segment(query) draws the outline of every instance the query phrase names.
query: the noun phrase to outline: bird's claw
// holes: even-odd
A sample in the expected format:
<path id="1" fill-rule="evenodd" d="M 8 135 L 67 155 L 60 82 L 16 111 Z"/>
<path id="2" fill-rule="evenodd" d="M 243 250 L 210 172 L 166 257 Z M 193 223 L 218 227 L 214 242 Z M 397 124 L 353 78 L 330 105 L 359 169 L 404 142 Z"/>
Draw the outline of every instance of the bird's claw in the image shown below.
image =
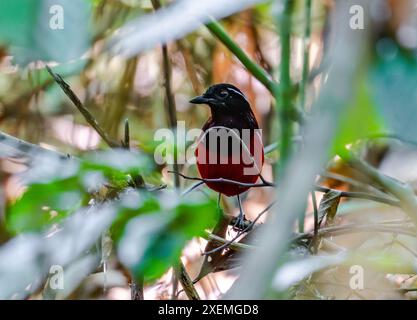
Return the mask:
<path id="1" fill-rule="evenodd" d="M 233 230 L 237 231 L 241 231 L 246 229 L 246 222 L 245 224 L 246 219 L 244 215 L 239 215 L 236 219 L 233 226 Z"/>

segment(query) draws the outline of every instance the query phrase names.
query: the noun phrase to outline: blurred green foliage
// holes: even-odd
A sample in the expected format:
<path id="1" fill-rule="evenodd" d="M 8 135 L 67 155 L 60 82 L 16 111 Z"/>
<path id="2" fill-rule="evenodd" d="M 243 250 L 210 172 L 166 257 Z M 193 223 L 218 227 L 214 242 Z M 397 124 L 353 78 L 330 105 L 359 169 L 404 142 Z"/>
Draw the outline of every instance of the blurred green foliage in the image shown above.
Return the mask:
<path id="1" fill-rule="evenodd" d="M 110 150 L 86 156 L 82 159 L 54 160 L 59 161 L 53 170 L 41 167 L 31 169 L 27 174 L 28 188 L 21 198 L 7 208 L 6 225 L 9 231 L 14 234 L 36 231 L 45 231 L 52 226 L 88 204 L 94 206 L 112 199 L 116 213 L 110 229 L 114 241 L 119 244 L 122 262 L 131 267 L 136 276 L 143 275 L 150 281 L 159 277 L 178 260 L 186 241 L 196 236 L 202 235 L 204 230 L 213 226 L 218 219 L 218 213 L 215 202 L 205 197 L 192 196 L 185 199 L 175 200 L 176 196 L 173 192 L 146 190 L 146 183 L 136 187 L 134 180 L 141 174 L 149 175 L 152 170 L 152 163 L 143 155 L 122 150 Z M 48 167 L 54 166 L 44 159 Z"/>
<path id="2" fill-rule="evenodd" d="M 25 64 L 38 60 L 65 62 L 79 57 L 86 52 L 89 46 L 90 38 L 89 24 L 90 16 L 90 1 L 78 0 L 67 1 L 63 0 L 2 0 L 0 3 L 0 44 L 9 45 L 16 63 Z M 58 28 L 54 27 L 55 19 L 60 13 L 62 22 L 62 28 Z M 52 10 L 59 7 L 61 11 Z"/>
<path id="3" fill-rule="evenodd" d="M 125 234 L 121 239 L 119 245 L 119 256 L 121 261 L 133 270 L 135 277 L 139 278 L 144 276 L 147 281 L 155 280 L 161 276 L 169 267 L 178 263 L 182 250 L 187 241 L 196 236 L 202 236 L 205 229 L 213 227 L 218 218 L 218 211 L 214 202 L 200 197 L 187 198 L 176 203 L 172 204 L 165 208 L 160 208 L 151 213 L 143 214 L 133 219 L 126 225 Z M 160 199 L 160 207 L 164 202 L 164 198 L 172 202 L 172 194 L 170 193 Z M 153 205 L 157 205 L 154 201 Z"/>
<path id="4" fill-rule="evenodd" d="M 345 157 L 349 155 L 349 153 L 346 148 L 346 145 L 354 143 L 360 139 L 367 138 L 385 131 L 384 120 L 379 111 L 372 94 L 369 88 L 370 86 L 364 78 L 357 83 L 357 95 L 353 97 L 351 104 L 345 108 L 340 120 L 337 133 L 333 140 L 333 150 L 332 155 L 338 154 Z"/>
<path id="5" fill-rule="evenodd" d="M 55 159 L 41 159 L 40 164 L 28 172 L 30 182 L 26 191 L 20 199 L 8 206 L 6 218 L 6 227 L 13 234 L 30 231 L 40 231 L 54 223 L 58 222 L 84 205 L 87 205 L 92 196 L 96 194 L 100 202 L 100 189 L 104 187 L 114 191 L 114 196 L 129 185 L 132 181 L 132 177 L 136 177 L 140 174 L 148 174 L 153 165 L 141 155 L 122 150 L 111 150 L 87 156 L 82 160 L 72 159 L 65 160 Z M 50 170 L 55 165 L 54 170 Z"/>
<path id="6" fill-rule="evenodd" d="M 30 260 L 34 268 L 40 256 L 44 256 L 45 239 L 57 242 L 52 258 L 39 267 L 39 275 L 54 261 L 56 252 L 68 250 L 65 262 L 78 259 L 68 245 L 61 245 L 51 230 L 67 231 L 67 237 L 81 243 L 77 233 L 81 226 L 64 230 L 71 219 L 98 225 L 91 239 L 76 254 L 87 251 L 108 227 L 116 246 L 120 262 L 129 267 L 137 279 L 156 280 L 178 261 L 187 242 L 212 227 L 219 217 L 212 191 L 205 194 L 195 192 L 182 198 L 177 191 L 155 190 L 151 184 L 161 184 L 164 166 L 156 167 L 150 159 L 159 145 L 154 136 L 156 128 L 167 126 L 159 46 L 152 52 L 136 52 L 137 56 L 127 59 L 110 53 L 108 45 L 116 28 L 125 26 L 133 18 L 144 12 L 153 11 L 150 1 L 70 0 L 1 0 L 0 5 L 0 47 L 7 49 L 5 55 L 0 49 L 0 59 L 10 54 L 20 67 L 37 60 L 62 62 L 53 69 L 66 78 L 86 106 L 97 118 L 99 124 L 115 139 L 121 136 L 120 124 L 129 117 L 132 149 L 139 149 L 147 155 L 115 150 L 84 155 L 79 159 L 34 162 L 34 168 L 21 175 L 26 190 L 20 198 L 6 206 L 6 225 L 8 233 L 38 240 L 37 255 Z M 416 142 L 414 129 L 417 118 L 415 83 L 417 76 L 417 62 L 412 52 L 404 50 L 392 39 L 376 40 L 377 52 L 368 61 L 349 89 L 354 94 L 344 108 L 336 134 L 332 139 L 331 157 L 337 154 L 347 157 L 346 146 L 365 138 L 395 134 L 398 138 Z M 178 118 L 186 121 L 188 128 L 200 127 L 208 116 L 208 109 L 198 109 L 188 104 L 189 96 L 199 94 L 215 79 L 222 79 L 229 73 L 239 75 L 229 81 L 240 82 L 248 96 L 266 133 L 264 141 L 275 141 L 273 151 L 280 145 L 280 139 L 277 135 L 278 117 L 274 116 L 274 102 L 262 102 L 259 86 L 248 81 L 236 58 L 215 42 L 206 29 L 202 28 L 169 45 Z M 0 74 L 0 119 L 6 119 L 4 129 L 17 128 L 13 134 L 37 143 L 42 142 L 74 154 L 93 148 L 100 148 L 101 144 L 79 147 L 89 133 L 68 142 L 50 128 L 58 119 L 69 124 L 80 123 L 85 130 L 85 121 L 45 71 L 36 67 Z M 240 50 L 244 51 L 268 79 L 277 79 L 279 39 L 275 17 L 280 1 L 266 1 L 250 10 L 250 15 L 237 15 L 218 25 L 224 28 L 224 39 L 233 39 Z M 327 52 L 327 14 L 331 9 L 321 1 L 313 1 L 312 16 L 313 42 L 318 49 L 313 66 L 323 80 L 318 86 L 317 78 L 308 79 L 310 88 L 323 86 L 329 69 L 319 61 Z M 304 33 L 305 1 L 296 0 L 291 17 L 291 54 L 286 59 L 295 86 L 298 72 L 294 57 L 299 54 L 296 43 Z M 282 277 L 291 285 L 329 265 L 325 258 L 307 257 L 305 265 L 298 261 L 288 269 L 294 277 Z M 65 13 L 65 29 L 52 30 L 49 25 L 52 5 L 61 5 Z M 385 272 L 410 271 L 410 265 L 399 259 L 382 257 L 375 265 L 386 265 Z M 267 156 L 269 168 L 281 159 L 278 151 Z M 182 155 L 187 150 L 168 142 L 168 156 L 176 150 Z M 109 223 L 96 223 L 106 209 Z M 196 174 L 195 167 L 183 166 L 190 176 Z M 409 269 L 391 268 L 398 260 Z M 161 30 L 170 39 L 172 30 Z M 98 208 L 96 217 L 88 210 Z M 9 258 L 18 249 L 8 250 Z M 6 274 L 13 268 L 3 265 Z M 24 289 L 28 284 L 23 282 L 18 284 Z M 43 137 L 34 137 L 33 133 L 41 133 Z M 32 244 L 28 242 L 23 245 L 29 249 Z M 44 127 L 31 129 L 41 123 Z M 29 280 L 34 272 L 27 272 Z M 345 56 L 347 64 L 352 62 Z"/>
<path id="7" fill-rule="evenodd" d="M 417 75 L 417 64 L 416 57 L 408 52 L 400 49 L 401 48 L 391 41 L 390 48 L 390 54 L 385 53 L 381 54 L 375 62 L 371 71 L 371 89 L 374 93 L 374 99 L 379 111 L 383 116 L 386 122 L 389 132 L 402 139 L 417 144 L 417 139 L 415 133 L 415 125 L 417 122 L 417 95 L 415 90 Z"/>

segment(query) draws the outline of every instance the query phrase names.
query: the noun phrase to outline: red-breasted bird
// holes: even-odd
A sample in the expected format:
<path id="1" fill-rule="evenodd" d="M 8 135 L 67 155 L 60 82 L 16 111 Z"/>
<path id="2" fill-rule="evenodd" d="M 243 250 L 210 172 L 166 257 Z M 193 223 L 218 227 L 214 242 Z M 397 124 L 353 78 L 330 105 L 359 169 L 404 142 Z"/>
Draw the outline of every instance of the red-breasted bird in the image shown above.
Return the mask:
<path id="1" fill-rule="evenodd" d="M 246 97 L 238 88 L 230 84 L 223 83 L 210 86 L 203 95 L 193 98 L 189 103 L 198 104 L 207 104 L 211 110 L 211 116 L 202 128 L 203 132 L 197 143 L 196 155 L 198 171 L 203 179 L 223 179 L 232 180 L 244 184 L 254 184 L 260 176 L 264 159 L 264 149 L 258 123 Z M 237 224 L 242 225 L 244 218 L 243 212 L 241 208 L 240 195 L 251 187 L 225 182 L 206 182 L 207 186 L 211 189 L 227 196 L 237 196 L 240 212 Z"/>

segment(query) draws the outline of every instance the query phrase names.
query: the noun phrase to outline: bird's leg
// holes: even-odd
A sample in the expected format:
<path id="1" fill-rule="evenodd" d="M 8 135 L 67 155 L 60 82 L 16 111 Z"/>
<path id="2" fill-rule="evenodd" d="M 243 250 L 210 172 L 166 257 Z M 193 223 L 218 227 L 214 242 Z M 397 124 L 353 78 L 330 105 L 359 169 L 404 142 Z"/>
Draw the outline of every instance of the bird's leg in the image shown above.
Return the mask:
<path id="1" fill-rule="evenodd" d="M 244 229 L 245 225 L 244 221 L 245 219 L 244 213 L 242 207 L 241 199 L 240 195 L 237 195 L 238 204 L 239 210 L 239 214 L 234 225 L 234 229 L 236 229 L 240 230 Z"/>
<path id="2" fill-rule="evenodd" d="M 221 193 L 218 193 L 218 197 L 217 204 L 218 211 L 222 210 L 221 209 L 220 205 L 221 201 Z"/>

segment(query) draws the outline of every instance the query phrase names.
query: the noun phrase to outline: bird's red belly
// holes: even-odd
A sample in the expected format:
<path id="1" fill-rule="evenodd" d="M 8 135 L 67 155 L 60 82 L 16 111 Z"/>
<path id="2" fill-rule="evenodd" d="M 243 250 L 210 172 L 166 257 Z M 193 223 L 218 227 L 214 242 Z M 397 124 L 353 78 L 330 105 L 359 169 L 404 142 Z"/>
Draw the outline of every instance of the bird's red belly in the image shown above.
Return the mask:
<path id="1" fill-rule="evenodd" d="M 204 143 L 199 143 L 196 150 L 197 166 L 200 176 L 204 179 L 218 179 L 222 178 L 248 184 L 254 184 L 259 178 L 264 160 L 264 152 L 261 138 L 253 139 L 250 148 L 250 155 L 245 157 L 245 151 L 241 151 L 232 155 L 230 152 L 224 155 L 218 154 L 209 150 Z M 206 185 L 213 190 L 227 196 L 234 196 L 243 193 L 251 187 L 223 182 L 206 182 Z M 247 150 L 246 155 L 248 155 Z"/>

